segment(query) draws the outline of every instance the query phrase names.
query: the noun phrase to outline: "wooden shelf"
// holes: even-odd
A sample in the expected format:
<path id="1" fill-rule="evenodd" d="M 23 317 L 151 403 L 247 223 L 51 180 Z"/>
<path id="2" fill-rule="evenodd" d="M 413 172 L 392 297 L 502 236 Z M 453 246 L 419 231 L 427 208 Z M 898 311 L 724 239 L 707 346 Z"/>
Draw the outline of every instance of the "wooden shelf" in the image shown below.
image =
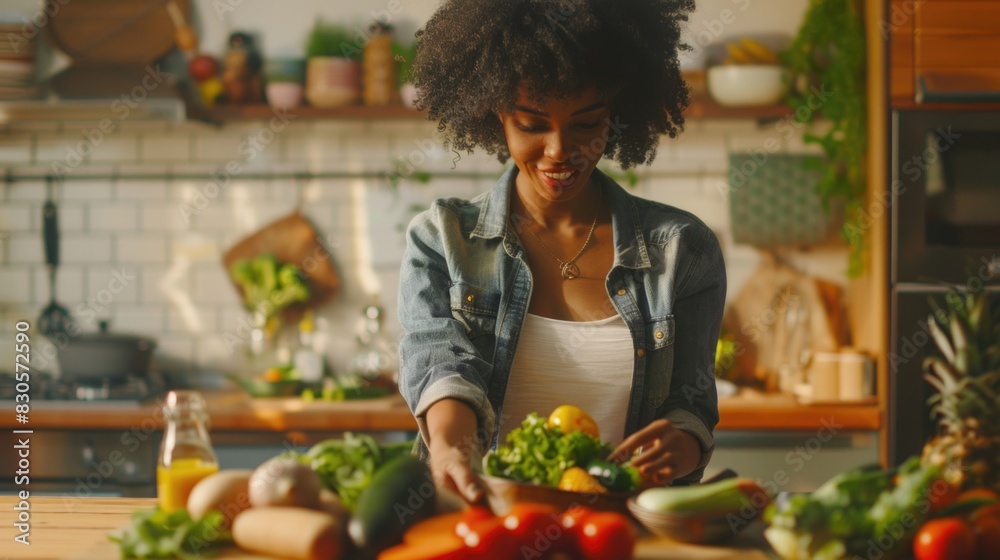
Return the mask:
<path id="1" fill-rule="evenodd" d="M 423 119 L 425 114 L 421 111 L 417 111 L 400 105 L 374 107 L 359 105 L 349 105 L 335 108 L 322 108 L 310 106 L 301 106 L 288 110 L 287 114 L 293 115 L 295 119 L 314 120 L 320 119 L 367 120 L 415 119 Z M 276 110 L 267 105 L 239 105 L 237 106 L 219 106 L 209 110 L 207 114 L 211 120 L 225 122 L 247 120 L 264 120 L 286 112 Z"/>
<path id="2" fill-rule="evenodd" d="M 338 120 L 425 120 L 425 113 L 402 106 L 392 106 L 372 107 L 360 105 L 351 105 L 337 108 L 321 108 L 309 106 L 303 106 L 288 110 L 287 114 L 293 115 L 296 120 L 317 120 L 321 119 Z M 742 119 L 777 120 L 792 114 L 791 109 L 781 104 L 763 107 L 729 108 L 723 107 L 706 97 L 694 98 L 685 113 L 686 118 L 691 120 L 706 119 Z M 280 113 L 266 105 L 244 105 L 240 106 L 221 106 L 214 108 L 206 113 L 208 120 L 220 123 L 251 120 L 266 120 Z"/>
<path id="3" fill-rule="evenodd" d="M 793 116 L 793 110 L 784 104 L 756 107 L 742 107 L 734 108 L 721 106 L 707 96 L 693 97 L 684 117 L 691 120 L 706 119 L 745 119 L 768 120 L 777 120 Z"/>

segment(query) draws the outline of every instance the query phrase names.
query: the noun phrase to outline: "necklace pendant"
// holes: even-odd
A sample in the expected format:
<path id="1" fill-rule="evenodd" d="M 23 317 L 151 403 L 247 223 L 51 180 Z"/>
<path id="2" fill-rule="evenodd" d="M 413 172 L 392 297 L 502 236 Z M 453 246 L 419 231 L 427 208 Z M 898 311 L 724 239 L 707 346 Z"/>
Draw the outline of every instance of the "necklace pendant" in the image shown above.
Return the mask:
<path id="1" fill-rule="evenodd" d="M 569 280 L 579 277 L 580 271 L 576 264 L 572 262 L 565 262 L 560 265 L 561 274 L 564 279 Z"/>

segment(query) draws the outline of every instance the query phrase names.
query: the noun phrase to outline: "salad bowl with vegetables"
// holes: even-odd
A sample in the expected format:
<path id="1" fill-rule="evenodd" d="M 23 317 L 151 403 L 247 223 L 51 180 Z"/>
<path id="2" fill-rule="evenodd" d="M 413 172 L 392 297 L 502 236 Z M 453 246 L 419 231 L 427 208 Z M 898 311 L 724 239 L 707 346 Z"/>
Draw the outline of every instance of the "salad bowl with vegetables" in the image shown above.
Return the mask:
<path id="1" fill-rule="evenodd" d="M 596 424 L 588 414 L 577 407 L 566 405 L 556 408 L 546 419 L 533 412 L 520 425 L 507 435 L 505 443 L 483 458 L 484 481 L 491 510 L 502 516 L 516 503 L 527 501 L 545 503 L 562 508 L 578 505 L 594 509 L 627 513 L 626 501 L 638 491 L 642 481 L 636 468 L 616 464 L 607 460 L 613 450 L 611 446 L 601 441 Z"/>

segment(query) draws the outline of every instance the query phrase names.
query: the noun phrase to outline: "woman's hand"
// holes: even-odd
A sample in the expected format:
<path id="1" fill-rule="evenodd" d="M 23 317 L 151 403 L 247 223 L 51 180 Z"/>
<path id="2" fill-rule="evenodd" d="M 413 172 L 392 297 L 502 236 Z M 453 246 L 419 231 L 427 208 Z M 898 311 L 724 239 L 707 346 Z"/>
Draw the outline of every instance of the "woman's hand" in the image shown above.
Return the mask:
<path id="1" fill-rule="evenodd" d="M 701 448 L 699 442 L 691 433 L 675 428 L 667 419 L 658 419 L 626 438 L 612 453 L 611 459 L 617 462 L 627 461 L 637 449 L 641 449 L 641 453 L 630 460 L 630 464 L 638 469 L 644 479 L 660 486 L 670 484 L 674 479 L 687 475 L 697 467 L 701 457 Z"/>
<path id="2" fill-rule="evenodd" d="M 442 443 L 442 444 L 430 446 L 430 467 L 434 482 L 436 486 L 453 490 L 470 503 L 475 503 L 482 499 L 483 495 L 481 482 L 471 467 L 471 458 L 467 449 Z"/>
<path id="3" fill-rule="evenodd" d="M 478 453 L 476 434 L 477 419 L 471 408 L 461 401 L 449 398 L 438 401 L 429 408 L 426 415 L 429 435 L 428 449 L 430 453 L 430 467 L 435 486 L 452 489 L 472 504 L 483 498 L 482 485 L 472 468 L 472 461 Z"/>

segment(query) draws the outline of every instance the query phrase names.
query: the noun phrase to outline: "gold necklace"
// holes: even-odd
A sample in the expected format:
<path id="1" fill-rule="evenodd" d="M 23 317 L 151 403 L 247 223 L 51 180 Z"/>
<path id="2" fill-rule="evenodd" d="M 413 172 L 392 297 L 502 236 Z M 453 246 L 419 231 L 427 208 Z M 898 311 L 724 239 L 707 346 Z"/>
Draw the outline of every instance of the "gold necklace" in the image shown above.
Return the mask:
<path id="1" fill-rule="evenodd" d="M 571 280 L 580 276 L 580 271 L 575 262 L 589 245 L 596 227 L 600 213 L 600 207 L 603 193 L 599 190 L 599 199 L 597 211 L 587 237 L 583 245 L 573 258 L 569 260 L 563 260 L 540 239 L 531 227 L 527 228 L 529 232 L 545 250 L 551 256 L 560 263 L 560 271 L 563 279 Z"/>

